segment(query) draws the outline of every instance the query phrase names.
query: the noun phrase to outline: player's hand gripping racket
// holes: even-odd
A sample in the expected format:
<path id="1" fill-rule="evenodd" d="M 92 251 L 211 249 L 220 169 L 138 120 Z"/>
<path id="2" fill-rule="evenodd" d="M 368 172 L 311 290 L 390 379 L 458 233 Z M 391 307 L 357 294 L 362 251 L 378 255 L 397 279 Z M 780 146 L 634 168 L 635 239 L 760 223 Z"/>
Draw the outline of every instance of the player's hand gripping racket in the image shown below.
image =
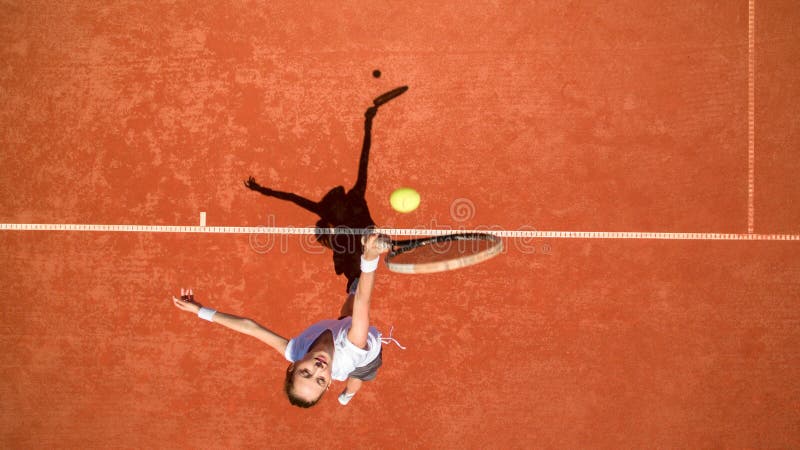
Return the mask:
<path id="1" fill-rule="evenodd" d="M 389 250 L 386 256 L 387 267 L 394 272 L 405 273 L 431 273 L 452 270 L 480 263 L 489 259 L 499 254 L 503 248 L 502 240 L 494 235 L 481 233 L 462 233 L 424 238 L 405 240 L 391 240 L 388 236 L 380 235 L 378 241 L 378 245 L 383 246 Z M 362 244 L 366 243 L 366 236 L 362 236 Z"/>

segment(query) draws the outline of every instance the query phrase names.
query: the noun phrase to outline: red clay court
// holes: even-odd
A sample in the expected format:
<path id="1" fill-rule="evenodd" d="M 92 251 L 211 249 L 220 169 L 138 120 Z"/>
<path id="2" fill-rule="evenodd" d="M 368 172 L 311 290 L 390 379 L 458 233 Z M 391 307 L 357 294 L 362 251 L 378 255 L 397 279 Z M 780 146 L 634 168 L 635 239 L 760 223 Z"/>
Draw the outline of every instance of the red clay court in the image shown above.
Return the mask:
<path id="1" fill-rule="evenodd" d="M 800 13 L 793 1 L 397 2 L 96 2 L 7 1 L 0 3 L 0 274 L 0 448 L 800 448 L 800 121 Z M 315 321 L 335 317 L 344 298 L 345 279 L 335 274 L 330 252 L 305 235 L 272 234 L 269 252 L 253 244 L 253 234 L 212 227 L 314 227 L 317 216 L 289 203 L 260 196 L 242 186 L 246 178 L 317 201 L 335 186 L 354 184 L 364 132 L 364 111 L 379 94 L 407 84 L 409 91 L 381 108 L 374 120 L 366 197 L 374 221 L 383 229 L 481 229 L 530 232 L 526 238 L 506 238 L 506 253 L 474 267 L 430 275 L 401 275 L 379 268 L 373 302 L 373 323 L 409 348 L 385 347 L 381 373 L 345 408 L 336 402 L 341 382 L 310 411 L 290 406 L 281 389 L 286 362 L 261 342 L 176 311 L 170 300 L 183 287 L 192 287 L 201 304 L 254 319 L 288 339 Z M 399 214 L 389 207 L 388 194 L 402 185 L 419 190 L 423 204 L 413 213 Z"/>

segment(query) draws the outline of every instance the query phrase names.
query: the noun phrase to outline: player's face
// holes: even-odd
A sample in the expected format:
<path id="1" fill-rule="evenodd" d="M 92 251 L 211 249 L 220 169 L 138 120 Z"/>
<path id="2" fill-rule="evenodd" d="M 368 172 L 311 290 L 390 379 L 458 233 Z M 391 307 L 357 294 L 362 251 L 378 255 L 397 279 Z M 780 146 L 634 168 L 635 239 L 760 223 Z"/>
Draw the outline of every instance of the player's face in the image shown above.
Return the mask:
<path id="1" fill-rule="evenodd" d="M 295 363 L 294 378 L 294 393 L 299 396 L 309 401 L 319 398 L 329 386 L 331 381 L 331 375 L 330 358 L 326 352 L 320 351 L 310 352 L 301 360 Z"/>

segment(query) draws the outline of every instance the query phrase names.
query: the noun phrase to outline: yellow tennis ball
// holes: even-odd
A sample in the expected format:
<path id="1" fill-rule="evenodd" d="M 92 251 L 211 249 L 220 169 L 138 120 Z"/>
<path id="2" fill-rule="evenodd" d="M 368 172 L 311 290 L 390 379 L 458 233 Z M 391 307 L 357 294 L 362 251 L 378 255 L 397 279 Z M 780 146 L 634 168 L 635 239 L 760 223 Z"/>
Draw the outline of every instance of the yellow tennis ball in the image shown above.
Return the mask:
<path id="1" fill-rule="evenodd" d="M 407 213 L 416 209 L 420 203 L 420 196 L 418 192 L 411 188 L 399 188 L 392 193 L 390 197 L 390 203 L 392 208 L 401 213 Z"/>

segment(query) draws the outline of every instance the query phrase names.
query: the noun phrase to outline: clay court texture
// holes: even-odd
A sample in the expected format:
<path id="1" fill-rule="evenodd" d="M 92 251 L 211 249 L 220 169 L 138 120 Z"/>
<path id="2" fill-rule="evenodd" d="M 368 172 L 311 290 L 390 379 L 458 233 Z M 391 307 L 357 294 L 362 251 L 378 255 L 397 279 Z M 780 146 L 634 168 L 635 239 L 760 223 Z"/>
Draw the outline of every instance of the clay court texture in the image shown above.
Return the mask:
<path id="1" fill-rule="evenodd" d="M 800 121 L 800 14 L 794 1 L 751 0 L 458 2 L 8 1 L 0 3 L 0 428 L 0 448 L 793 448 L 800 447 Z M 506 237 L 504 254 L 466 269 L 423 275 L 395 274 L 380 266 L 372 302 L 372 323 L 407 347 L 384 346 L 381 372 L 344 408 L 337 403 L 341 381 L 311 410 L 292 407 L 281 390 L 286 361 L 261 342 L 176 310 L 170 298 L 191 286 L 199 302 L 225 312 L 252 318 L 289 339 L 317 320 L 336 317 L 345 295 L 345 278 L 335 272 L 331 252 L 308 234 L 256 234 L 247 227 L 314 227 L 319 217 L 293 204 L 257 194 L 242 184 L 251 175 L 263 186 L 319 200 L 336 185 L 351 187 L 356 180 L 367 109 L 375 97 L 402 85 L 410 89 L 379 109 L 374 119 L 366 201 L 375 224 L 388 230 L 431 229 L 529 231 L 526 237 Z M 390 193 L 405 185 L 418 191 L 423 201 L 413 213 L 399 214 L 389 204 Z M 209 227 L 240 227 L 214 233 Z"/>

